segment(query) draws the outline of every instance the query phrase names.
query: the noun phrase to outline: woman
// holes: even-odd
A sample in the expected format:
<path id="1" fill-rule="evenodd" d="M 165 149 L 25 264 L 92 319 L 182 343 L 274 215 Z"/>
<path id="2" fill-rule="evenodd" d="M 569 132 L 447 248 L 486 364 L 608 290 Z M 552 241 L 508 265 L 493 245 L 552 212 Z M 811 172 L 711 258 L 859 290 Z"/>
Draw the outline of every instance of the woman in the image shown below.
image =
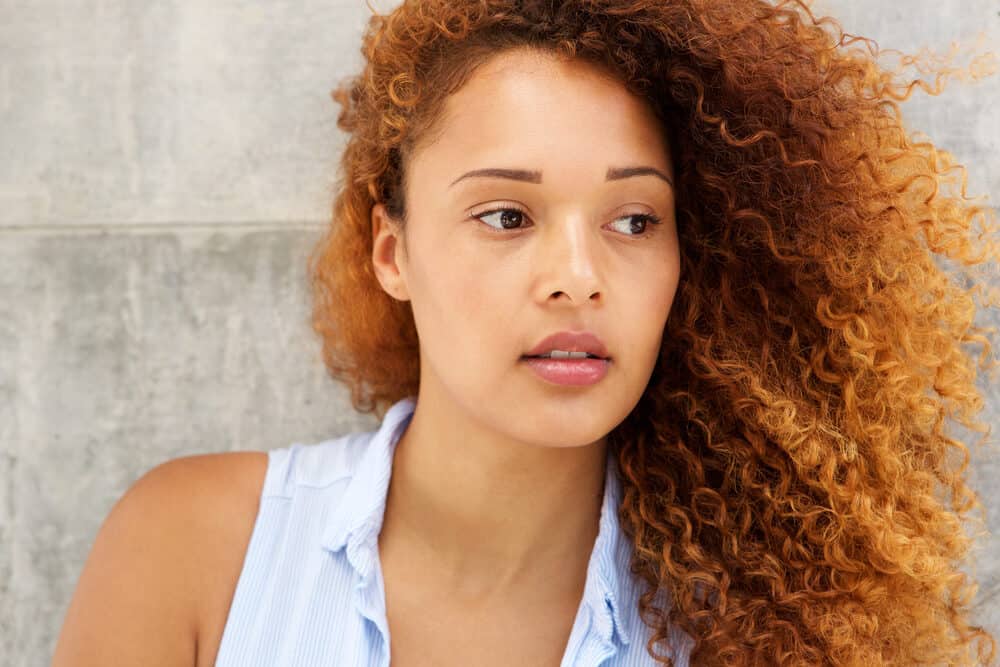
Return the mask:
<path id="1" fill-rule="evenodd" d="M 356 410 L 383 414 L 379 430 L 259 453 L 218 454 L 172 460 L 149 472 L 118 502 L 98 536 L 67 617 L 55 664 L 280 665 L 865 665 L 968 664 L 995 656 L 994 638 L 967 618 L 974 584 L 958 571 L 970 545 L 960 523 L 977 499 L 946 453 L 968 449 L 940 429 L 949 415 L 969 427 L 981 401 L 964 341 L 987 342 L 971 324 L 973 292 L 935 265 L 935 253 L 969 266 L 999 258 L 977 248 L 967 222 L 987 211 L 938 190 L 947 156 L 928 145 L 909 142 L 894 114 L 892 79 L 866 57 L 838 52 L 836 40 L 793 8 L 746 0 L 508 2 L 427 0 L 372 18 L 364 43 L 365 70 L 335 92 L 348 140 L 331 228 L 313 256 L 314 322 L 330 372 L 349 385 Z"/>

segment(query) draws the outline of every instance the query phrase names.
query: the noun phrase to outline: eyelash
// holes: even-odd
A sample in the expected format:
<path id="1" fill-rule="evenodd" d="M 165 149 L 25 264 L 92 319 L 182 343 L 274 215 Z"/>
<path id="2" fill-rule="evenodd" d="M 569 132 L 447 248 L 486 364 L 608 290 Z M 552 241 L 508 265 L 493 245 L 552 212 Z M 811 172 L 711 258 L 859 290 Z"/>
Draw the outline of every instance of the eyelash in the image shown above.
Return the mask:
<path id="1" fill-rule="evenodd" d="M 487 210 L 470 216 L 470 218 L 480 221 L 482 225 L 486 227 L 488 232 L 498 234 L 503 234 L 520 231 L 523 227 L 508 229 L 498 229 L 482 221 L 481 218 L 491 214 L 507 211 L 515 211 L 526 216 L 527 212 L 520 207 L 512 204 Z M 638 213 L 621 216 L 615 219 L 629 218 L 638 219 L 650 224 L 657 225 L 662 223 L 662 219 L 655 215 L 642 213 Z M 640 234 L 623 234 L 624 236 L 632 238 L 643 238 L 649 236 L 654 232 L 648 228 Z"/>

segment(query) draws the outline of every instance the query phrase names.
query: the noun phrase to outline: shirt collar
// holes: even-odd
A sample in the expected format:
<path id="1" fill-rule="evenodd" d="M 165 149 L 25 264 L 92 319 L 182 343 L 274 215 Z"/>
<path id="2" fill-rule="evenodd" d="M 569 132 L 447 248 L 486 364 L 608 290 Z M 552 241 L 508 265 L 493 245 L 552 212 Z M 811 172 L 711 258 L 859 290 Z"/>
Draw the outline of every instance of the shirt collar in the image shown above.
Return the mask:
<path id="1" fill-rule="evenodd" d="M 408 396 L 398 401 L 389 408 L 362 455 L 341 499 L 331 511 L 322 538 L 322 545 L 333 553 L 345 548 L 349 562 L 361 576 L 362 585 L 366 585 L 375 565 L 377 556 L 377 539 L 382 523 L 395 446 L 412 417 L 416 404 L 416 396 Z M 634 616 L 630 612 L 637 603 L 637 591 L 630 571 L 631 543 L 621 529 L 618 514 L 622 493 L 617 463 L 609 447 L 605 478 L 605 485 L 597 538 L 588 565 L 583 600 L 594 612 L 594 625 L 604 642 L 611 644 L 613 634 L 617 634 L 619 642 L 627 646 L 632 636 Z"/>
<path id="2" fill-rule="evenodd" d="M 381 529 L 391 471 L 393 451 L 399 438 L 412 417 L 416 403 L 415 397 L 409 396 L 398 401 L 388 409 L 378 430 L 373 433 L 359 460 L 342 497 L 331 511 L 322 539 L 323 547 L 335 552 L 346 546 L 348 560 L 361 576 L 362 583 L 366 584 L 374 566 L 377 547 L 377 537 Z"/>

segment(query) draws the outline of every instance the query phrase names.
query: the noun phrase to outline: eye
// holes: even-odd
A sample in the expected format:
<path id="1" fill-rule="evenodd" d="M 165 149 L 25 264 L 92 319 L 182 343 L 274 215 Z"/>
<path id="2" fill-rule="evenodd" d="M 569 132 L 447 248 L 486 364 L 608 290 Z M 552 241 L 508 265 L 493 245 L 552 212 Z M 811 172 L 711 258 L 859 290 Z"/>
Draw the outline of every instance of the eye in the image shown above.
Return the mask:
<path id="1" fill-rule="evenodd" d="M 647 227 L 648 224 L 661 224 L 661 219 L 656 216 L 649 214 L 630 214 L 616 218 L 616 222 L 620 220 L 630 221 L 627 228 L 631 229 L 636 225 L 641 225 L 642 231 L 634 234 L 630 233 L 625 235 L 630 236 L 644 237 L 652 233 Z"/>
<path id="2" fill-rule="evenodd" d="M 471 218 L 481 221 L 493 232 L 501 234 L 508 230 L 524 229 L 520 226 L 526 215 L 526 211 L 516 206 L 509 205 L 504 207 L 488 210 L 471 216 Z M 647 228 L 648 224 L 661 224 L 662 220 L 657 216 L 649 214 L 630 214 L 616 218 L 615 223 L 622 220 L 629 221 L 623 228 L 630 230 L 630 232 L 623 232 L 624 236 L 643 237 L 653 233 Z M 630 233 L 636 226 L 641 226 L 641 230 Z M 486 219 L 494 216 L 494 223 L 489 223 Z"/>
<path id="3" fill-rule="evenodd" d="M 511 206 L 494 209 L 470 216 L 473 218 L 479 220 L 492 230 L 502 233 L 503 230 L 514 229 L 518 229 L 517 225 L 524 219 L 526 212 L 522 208 Z M 496 223 L 500 225 L 498 228 L 495 224 L 486 223 L 485 218 L 494 217 Z"/>

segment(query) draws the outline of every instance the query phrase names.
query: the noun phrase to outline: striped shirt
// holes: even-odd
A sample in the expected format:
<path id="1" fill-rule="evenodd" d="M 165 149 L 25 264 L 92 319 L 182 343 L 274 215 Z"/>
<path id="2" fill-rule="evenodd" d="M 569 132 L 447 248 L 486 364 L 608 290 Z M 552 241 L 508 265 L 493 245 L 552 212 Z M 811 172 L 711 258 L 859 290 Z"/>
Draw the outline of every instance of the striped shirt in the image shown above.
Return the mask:
<path id="1" fill-rule="evenodd" d="M 406 397 L 389 407 L 378 430 L 351 434 L 314 444 L 296 444 L 268 451 L 268 464 L 258 512 L 217 653 L 216 667 L 311 666 L 351 666 L 384 667 L 390 664 L 389 633 L 377 539 L 382 523 L 395 445 L 413 415 L 417 397 Z M 559 667 L 632 667 L 657 665 L 644 647 L 651 633 L 638 616 L 639 581 L 628 569 L 633 547 L 619 527 L 617 509 L 622 495 L 616 460 L 609 455 L 598 535 L 589 558 L 583 595 Z M 676 667 L 687 667 L 692 640 L 684 631 L 672 625 L 668 646 L 656 645 L 657 653 L 673 656 Z"/>

